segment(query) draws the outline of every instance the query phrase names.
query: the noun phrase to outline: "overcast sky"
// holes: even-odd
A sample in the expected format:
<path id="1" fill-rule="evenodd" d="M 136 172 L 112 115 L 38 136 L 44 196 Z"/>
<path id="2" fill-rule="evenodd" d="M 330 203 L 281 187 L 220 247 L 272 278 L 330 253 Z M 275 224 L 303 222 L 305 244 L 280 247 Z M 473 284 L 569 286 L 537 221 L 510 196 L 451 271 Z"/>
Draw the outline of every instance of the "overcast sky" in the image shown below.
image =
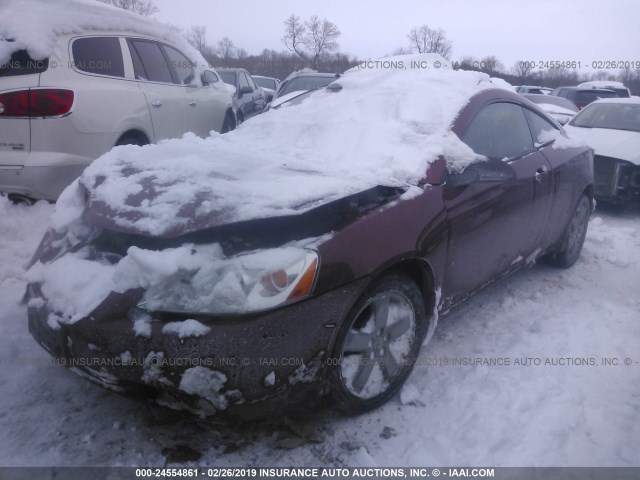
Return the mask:
<path id="1" fill-rule="evenodd" d="M 339 39 L 340 51 L 354 55 L 361 59 L 378 58 L 408 45 L 407 34 L 412 27 L 426 24 L 433 28 L 442 28 L 453 43 L 452 59 L 456 60 L 465 55 L 480 57 L 494 54 L 509 68 L 516 60 L 571 60 L 590 65 L 592 61 L 607 60 L 640 61 L 640 0 L 437 0 L 318 0 L 314 1 L 298 0 L 154 0 L 160 11 L 153 17 L 186 28 L 195 25 L 206 25 L 209 43 L 215 44 L 225 35 L 250 54 L 258 54 L 265 48 L 280 50 L 285 48 L 281 40 L 284 32 L 283 22 L 292 12 L 304 19 L 313 14 L 333 21 L 341 31 Z"/>

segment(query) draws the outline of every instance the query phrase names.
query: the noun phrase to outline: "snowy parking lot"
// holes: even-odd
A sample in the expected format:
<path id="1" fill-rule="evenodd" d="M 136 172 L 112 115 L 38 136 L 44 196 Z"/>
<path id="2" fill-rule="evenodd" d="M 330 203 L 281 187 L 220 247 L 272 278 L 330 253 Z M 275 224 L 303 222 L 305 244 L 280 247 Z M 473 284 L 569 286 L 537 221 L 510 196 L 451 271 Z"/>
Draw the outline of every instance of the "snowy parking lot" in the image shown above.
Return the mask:
<path id="1" fill-rule="evenodd" d="M 398 466 L 403 465 L 582 466 L 640 466 L 640 289 L 640 211 L 598 210 L 592 218 L 581 259 L 569 271 L 538 265 L 500 281 L 441 318 L 432 341 L 424 348 L 418 363 L 399 397 L 369 414 L 348 418 L 324 409 L 306 419 L 283 418 L 240 426 L 217 425 L 121 397 L 91 384 L 53 362 L 28 333 L 26 309 L 18 303 L 24 290 L 23 268 L 44 233 L 53 207 L 43 201 L 31 207 L 14 206 L 0 197 L 0 403 L 0 466 L 157 466 L 168 464 L 263 466 L 278 465 Z"/>

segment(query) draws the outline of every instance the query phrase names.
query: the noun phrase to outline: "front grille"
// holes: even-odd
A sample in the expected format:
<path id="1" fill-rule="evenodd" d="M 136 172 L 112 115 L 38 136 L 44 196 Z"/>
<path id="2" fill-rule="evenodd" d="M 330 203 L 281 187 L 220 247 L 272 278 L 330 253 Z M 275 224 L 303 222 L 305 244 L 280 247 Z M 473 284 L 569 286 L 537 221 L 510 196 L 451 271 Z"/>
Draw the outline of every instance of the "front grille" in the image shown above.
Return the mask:
<path id="1" fill-rule="evenodd" d="M 595 197 L 603 197 L 610 198 L 615 196 L 614 188 L 616 169 L 617 160 L 613 158 L 596 155 L 594 157 L 594 170 L 595 192 Z"/>

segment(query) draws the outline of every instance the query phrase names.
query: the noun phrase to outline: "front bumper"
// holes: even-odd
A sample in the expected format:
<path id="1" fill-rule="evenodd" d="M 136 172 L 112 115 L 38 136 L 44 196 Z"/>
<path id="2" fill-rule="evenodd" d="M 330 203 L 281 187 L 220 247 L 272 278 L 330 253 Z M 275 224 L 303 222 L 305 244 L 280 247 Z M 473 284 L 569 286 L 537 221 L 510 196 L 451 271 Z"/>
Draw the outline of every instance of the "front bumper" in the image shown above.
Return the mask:
<path id="1" fill-rule="evenodd" d="M 122 313 L 96 319 L 83 319 L 71 325 L 59 325 L 53 320 L 37 285 L 29 285 L 26 297 L 28 308 L 29 330 L 38 343 L 61 363 L 87 379 L 108 389 L 131 396 L 151 399 L 161 405 L 206 416 L 252 419 L 291 410 L 293 406 L 303 409 L 315 407 L 326 389 L 325 380 L 327 352 L 331 351 L 337 330 L 367 282 L 362 279 L 319 296 L 276 310 L 249 317 L 218 319 L 205 323 L 211 330 L 203 336 L 181 338 L 175 334 L 161 333 L 166 322 L 156 319 L 150 322 L 150 335 L 136 335 L 133 321 Z M 113 312 L 124 311 L 117 303 L 128 304 L 127 299 L 114 300 Z"/>
<path id="2" fill-rule="evenodd" d="M 610 157 L 595 155 L 594 160 L 595 199 L 613 203 L 619 203 L 640 204 L 640 167 L 630 162 Z"/>

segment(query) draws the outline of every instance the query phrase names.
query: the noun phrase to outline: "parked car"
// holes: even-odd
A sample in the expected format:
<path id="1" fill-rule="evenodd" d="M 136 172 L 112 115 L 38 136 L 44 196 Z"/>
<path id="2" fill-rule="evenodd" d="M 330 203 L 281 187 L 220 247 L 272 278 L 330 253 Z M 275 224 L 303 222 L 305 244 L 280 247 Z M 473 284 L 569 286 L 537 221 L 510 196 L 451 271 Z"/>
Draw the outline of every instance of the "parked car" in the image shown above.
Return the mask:
<path id="1" fill-rule="evenodd" d="M 605 202 L 623 204 L 640 204 L 640 98 L 603 99 L 592 103 L 581 111 L 567 126 L 567 130 L 573 135 L 583 138 L 595 151 L 594 161 L 595 193 L 596 199 Z"/>
<path id="2" fill-rule="evenodd" d="M 523 94 L 540 94 L 549 95 L 554 90 L 551 88 L 539 86 L 532 86 L 524 85 L 516 87 L 516 92 Z"/>
<path id="3" fill-rule="evenodd" d="M 222 137 L 212 137 L 196 143 L 187 139 L 139 149 L 116 149 L 92 164 L 58 201 L 52 225 L 31 261 L 26 297 L 31 335 L 50 353 L 88 379 L 111 390 L 148 397 L 162 405 L 208 415 L 251 417 L 303 408 L 312 410 L 327 394 L 335 408 L 348 413 L 367 411 L 389 400 L 407 379 L 426 339 L 431 338 L 439 311 L 444 313 L 490 282 L 535 262 L 541 256 L 559 267 L 570 267 L 580 255 L 591 211 L 593 186 L 592 150 L 566 137 L 561 127 L 502 81 L 477 72 L 422 68 L 349 71 L 333 87 L 309 92 L 299 103 L 275 110 Z M 423 54 L 422 65 L 445 60 L 434 54 Z"/>
<path id="4" fill-rule="evenodd" d="M 618 94 L 612 90 L 608 89 L 575 87 L 558 87 L 553 91 L 551 95 L 565 98 L 574 103 L 576 107 L 580 110 L 592 102 L 601 98 L 617 98 Z"/>
<path id="5" fill-rule="evenodd" d="M 29 202 L 35 199 L 55 200 L 63 189 L 73 181 L 89 163 L 115 146 L 129 144 L 141 145 L 181 136 L 188 131 L 205 138 L 212 130 L 223 132 L 231 128 L 232 107 L 230 96 L 213 70 L 209 74 L 209 82 L 203 82 L 204 59 L 169 29 L 123 10 L 98 3 L 89 7 L 83 2 L 66 0 L 61 4 L 67 13 L 64 25 L 52 23 L 49 4 L 36 0 L 26 10 L 20 1 L 11 0 L 5 11 L 7 20 L 0 28 L 0 36 L 14 35 L 7 41 L 0 41 L 0 190 L 15 200 Z M 31 28 L 12 31 L 13 25 L 29 24 Z M 36 36 L 29 36 L 31 31 L 41 32 Z"/>
<path id="6" fill-rule="evenodd" d="M 281 82 L 277 78 L 253 75 L 253 79 L 255 80 L 256 84 L 262 88 L 266 95 L 266 102 L 268 103 L 272 101 L 276 94 Z"/>
<path id="7" fill-rule="evenodd" d="M 251 75 L 245 69 L 237 68 L 218 68 L 217 72 L 225 83 L 233 87 L 231 91 L 238 124 L 262 112 L 266 105 L 266 94 L 256 83 Z"/>
<path id="8" fill-rule="evenodd" d="M 326 73 L 320 73 L 313 71 L 303 70 L 289 75 L 282 83 L 276 95 L 276 99 L 297 91 L 309 91 L 325 87 L 338 78 L 340 78 L 340 74 Z"/>
<path id="9" fill-rule="evenodd" d="M 579 84 L 578 87 L 585 88 L 607 89 L 615 92 L 619 98 L 627 98 L 631 97 L 629 89 L 621 82 L 615 81 L 590 81 Z"/>
<path id="10" fill-rule="evenodd" d="M 524 97 L 535 103 L 561 125 L 565 125 L 570 120 L 574 117 L 579 110 L 574 103 L 565 98 L 551 95 L 541 94 L 523 94 Z"/>

